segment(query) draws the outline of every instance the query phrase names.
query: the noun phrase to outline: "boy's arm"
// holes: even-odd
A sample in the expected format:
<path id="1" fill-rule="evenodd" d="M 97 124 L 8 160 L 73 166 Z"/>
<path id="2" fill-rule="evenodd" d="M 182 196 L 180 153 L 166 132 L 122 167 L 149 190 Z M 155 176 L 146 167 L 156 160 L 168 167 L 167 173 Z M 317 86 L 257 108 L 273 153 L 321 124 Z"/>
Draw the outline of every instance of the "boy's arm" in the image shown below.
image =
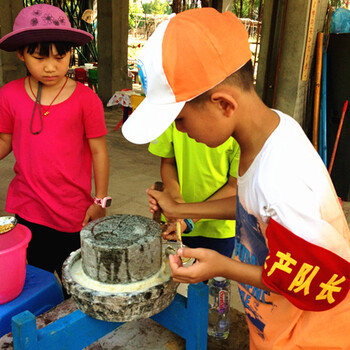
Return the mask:
<path id="1" fill-rule="evenodd" d="M 164 187 L 174 200 L 178 202 L 184 202 L 181 193 L 178 177 L 176 162 L 175 158 L 161 158 L 161 175 Z M 236 196 L 237 190 L 237 179 L 232 176 L 229 176 L 227 183 L 219 189 L 210 197 L 206 200 L 213 200 Z"/>
<path id="2" fill-rule="evenodd" d="M 233 198 L 232 197 L 236 196 L 237 192 L 237 180 L 235 177 L 229 176 L 227 183 L 218 190 L 210 197 L 207 200 L 207 201 L 220 199 L 229 197 Z"/>
<path id="3" fill-rule="evenodd" d="M 98 198 L 105 198 L 108 194 L 109 168 L 109 160 L 105 137 L 100 137 L 88 139 L 90 149 L 92 156 L 93 170 L 94 174 L 95 190 L 95 196 Z M 105 216 L 107 210 L 98 205 L 93 203 L 88 209 L 85 217 L 83 223 L 84 227 L 88 222 L 104 216 Z"/>
<path id="4" fill-rule="evenodd" d="M 149 202 L 151 210 L 152 209 L 158 210 L 158 205 L 162 210 L 164 215 L 169 219 L 188 218 L 193 218 L 197 219 L 204 218 L 210 219 L 233 220 L 235 219 L 236 207 L 236 202 L 235 197 L 228 197 L 220 199 L 194 203 L 179 203 L 173 200 L 169 193 L 165 192 L 160 192 L 153 189 L 149 189 L 146 191 L 149 196 L 154 198 L 156 204 L 152 207 L 150 200 Z"/>
<path id="5" fill-rule="evenodd" d="M 180 185 L 179 183 L 176 162 L 175 158 L 163 158 L 162 156 L 161 161 L 161 170 L 160 168 L 161 176 L 164 185 L 164 189 L 171 195 L 173 199 L 179 202 L 184 202 L 184 201 L 181 195 Z"/>
<path id="6" fill-rule="evenodd" d="M 177 166 L 175 157 L 167 158 L 161 157 L 161 167 L 160 171 L 162 180 L 164 185 L 164 191 L 168 192 L 172 198 L 176 201 L 180 203 L 184 203 L 184 201 L 181 194 L 181 190 L 178 178 Z M 176 223 L 168 219 L 166 229 L 162 233 L 164 239 L 169 240 L 177 240 L 176 227 Z M 187 224 L 181 219 L 181 229 L 182 233 L 187 227 Z"/>
<path id="7" fill-rule="evenodd" d="M 197 283 L 218 276 L 226 277 L 225 278 L 256 287 L 266 290 L 269 290 L 262 281 L 262 266 L 248 264 L 237 261 L 222 255 L 212 250 L 201 248 L 194 249 L 186 248 L 181 248 L 177 251 L 179 255 L 169 255 L 169 261 L 171 269 L 171 275 L 176 282 L 187 283 Z M 184 257 L 191 257 L 196 259 L 196 262 L 191 266 L 183 267 L 179 256 Z"/>
<path id="8" fill-rule="evenodd" d="M 164 189 L 173 199 L 179 202 L 184 202 L 181 193 L 178 177 L 175 158 L 167 158 L 161 157 L 161 166 L 160 170 L 162 181 L 163 181 Z M 152 214 L 159 210 L 160 208 L 155 198 L 148 194 L 149 209 Z M 149 188 L 154 189 L 154 184 Z"/>
<path id="9" fill-rule="evenodd" d="M 12 134 L 2 133 L 0 133 L 0 159 L 2 159 L 8 155 L 12 150 Z"/>
<path id="10" fill-rule="evenodd" d="M 162 158 L 161 165 L 161 175 L 165 190 L 169 193 L 174 200 L 179 203 L 185 203 L 182 197 L 179 183 L 175 158 Z M 232 202 L 231 205 L 233 205 L 234 197 L 237 191 L 237 179 L 231 176 L 229 176 L 227 183 L 223 186 L 210 197 L 206 200 L 208 201 L 217 200 L 230 197 Z M 168 225 L 168 229 L 165 233 L 170 237 L 164 237 L 167 239 L 174 239 L 175 235 L 175 225 Z M 183 232 L 187 227 L 186 223 L 181 219 L 181 228 Z M 201 217 L 191 217 L 194 222 L 200 221 Z"/>

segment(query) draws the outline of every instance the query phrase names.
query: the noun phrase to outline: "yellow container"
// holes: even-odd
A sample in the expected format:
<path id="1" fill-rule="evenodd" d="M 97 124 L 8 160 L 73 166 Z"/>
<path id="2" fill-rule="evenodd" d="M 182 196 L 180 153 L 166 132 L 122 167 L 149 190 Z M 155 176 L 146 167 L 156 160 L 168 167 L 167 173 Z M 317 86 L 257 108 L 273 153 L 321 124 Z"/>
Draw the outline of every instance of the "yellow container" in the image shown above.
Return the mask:
<path id="1" fill-rule="evenodd" d="M 131 95 L 131 99 L 130 99 L 133 112 L 143 100 L 145 97 L 146 96 L 136 95 Z"/>

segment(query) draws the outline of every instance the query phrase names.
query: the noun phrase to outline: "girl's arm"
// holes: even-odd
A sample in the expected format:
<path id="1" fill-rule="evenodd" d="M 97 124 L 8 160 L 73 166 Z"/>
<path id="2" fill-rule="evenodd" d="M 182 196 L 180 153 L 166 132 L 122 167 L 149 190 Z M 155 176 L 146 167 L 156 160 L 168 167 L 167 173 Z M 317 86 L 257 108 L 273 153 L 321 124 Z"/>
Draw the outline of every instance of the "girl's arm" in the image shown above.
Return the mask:
<path id="1" fill-rule="evenodd" d="M 8 155 L 12 150 L 12 134 L 0 133 L 0 159 L 2 159 Z"/>
<path id="2" fill-rule="evenodd" d="M 92 138 L 88 140 L 92 157 L 93 168 L 95 185 L 95 196 L 102 199 L 108 195 L 109 169 L 109 160 L 107 148 L 106 141 L 104 136 L 96 138 Z M 104 216 L 105 216 L 107 210 L 98 205 L 93 203 L 88 209 L 85 217 L 83 223 L 84 227 L 88 222 Z"/>

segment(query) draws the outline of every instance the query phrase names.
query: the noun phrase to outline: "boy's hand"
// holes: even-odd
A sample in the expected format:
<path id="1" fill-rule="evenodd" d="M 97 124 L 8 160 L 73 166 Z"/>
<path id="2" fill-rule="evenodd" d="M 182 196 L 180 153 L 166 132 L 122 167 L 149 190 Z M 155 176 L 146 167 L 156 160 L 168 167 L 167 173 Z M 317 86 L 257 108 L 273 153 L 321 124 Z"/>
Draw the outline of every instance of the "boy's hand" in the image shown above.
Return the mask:
<path id="1" fill-rule="evenodd" d="M 92 203 L 88 209 L 87 209 L 85 217 L 83 221 L 82 226 L 84 226 L 91 221 L 105 216 L 106 214 L 106 209 L 94 203 L 93 204 Z"/>
<path id="2" fill-rule="evenodd" d="M 177 240 L 176 229 L 176 222 L 179 220 L 170 220 L 172 221 L 168 221 L 166 226 L 166 230 L 162 232 L 162 237 L 166 240 L 172 240 L 176 241 Z M 184 221 L 183 219 L 180 220 L 181 226 L 181 233 L 185 231 L 187 227 L 187 225 Z"/>
<path id="3" fill-rule="evenodd" d="M 149 194 L 148 195 L 147 189 L 146 191 L 148 198 L 148 203 L 150 212 L 153 214 L 159 209 L 158 203 L 156 199 Z M 149 188 L 153 190 L 154 190 L 155 186 L 153 183 L 151 187 Z"/>
<path id="4" fill-rule="evenodd" d="M 186 283 L 196 283 L 204 281 L 217 276 L 222 276 L 224 273 L 223 269 L 225 265 L 225 261 L 220 260 L 227 258 L 213 250 L 201 248 L 194 249 L 188 248 L 181 248 L 177 251 L 178 255 L 169 255 L 169 262 L 171 270 L 171 276 L 175 282 Z M 181 262 L 180 257 L 191 258 L 195 258 L 196 262 L 192 265 L 187 267 L 183 267 Z"/>
<path id="5" fill-rule="evenodd" d="M 176 207 L 179 203 L 173 200 L 173 199 L 167 191 L 160 192 L 160 191 L 155 190 L 151 188 L 146 190 L 146 192 L 149 198 L 149 206 L 150 210 L 152 213 L 156 211 L 159 207 L 161 208 L 164 215 L 167 219 L 176 219 L 175 210 Z"/>

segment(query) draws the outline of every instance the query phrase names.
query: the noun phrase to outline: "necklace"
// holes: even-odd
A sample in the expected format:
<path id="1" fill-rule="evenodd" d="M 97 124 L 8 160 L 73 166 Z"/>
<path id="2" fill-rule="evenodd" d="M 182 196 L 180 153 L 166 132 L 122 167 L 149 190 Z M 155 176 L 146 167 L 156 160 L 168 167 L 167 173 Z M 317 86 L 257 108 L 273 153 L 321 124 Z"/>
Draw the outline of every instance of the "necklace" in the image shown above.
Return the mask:
<path id="1" fill-rule="evenodd" d="M 46 110 L 44 111 L 43 116 L 45 116 L 49 115 L 50 111 L 49 110 L 54 102 L 58 97 L 66 85 L 68 80 L 68 78 L 66 75 L 66 79 L 63 85 L 56 96 L 54 98 L 51 102 Z M 32 89 L 30 76 L 29 75 L 28 79 L 30 90 L 33 95 L 36 100 L 37 98 L 37 97 L 34 93 Z"/>

